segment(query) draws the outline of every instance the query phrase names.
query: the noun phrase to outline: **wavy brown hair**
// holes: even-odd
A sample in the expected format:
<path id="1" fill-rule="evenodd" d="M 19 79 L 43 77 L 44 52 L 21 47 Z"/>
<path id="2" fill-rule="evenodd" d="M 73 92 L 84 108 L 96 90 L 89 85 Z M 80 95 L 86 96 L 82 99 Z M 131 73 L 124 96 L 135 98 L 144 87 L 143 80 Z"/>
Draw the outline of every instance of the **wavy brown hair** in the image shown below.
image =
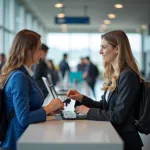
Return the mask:
<path id="1" fill-rule="evenodd" d="M 115 30 L 117 31 L 112 31 L 107 33 L 103 35 L 102 34 L 102 39 L 105 39 L 114 49 L 117 45 L 119 47 L 118 54 L 118 69 L 114 71 L 113 66 L 112 67 L 111 63 L 105 63 L 104 66 L 104 72 L 105 82 L 104 82 L 102 90 L 106 91 L 108 88 L 110 91 L 114 91 L 116 87 L 116 80 L 117 80 L 119 76 L 121 71 L 122 71 L 124 67 L 128 67 L 134 71 L 139 77 L 140 78 L 142 79 L 142 76 L 140 72 L 136 63 L 136 61 L 132 53 L 129 41 L 127 36 L 124 32 L 120 30 Z"/>
<path id="2" fill-rule="evenodd" d="M 2 86 L 5 82 L 10 72 L 11 72 L 16 69 L 20 68 L 25 62 L 28 56 L 27 53 L 35 50 L 37 46 L 41 36 L 37 33 L 33 31 L 25 29 L 17 33 L 12 43 L 9 53 L 8 58 L 4 66 L 3 67 L 1 76 L 0 81 L 0 86 Z"/>

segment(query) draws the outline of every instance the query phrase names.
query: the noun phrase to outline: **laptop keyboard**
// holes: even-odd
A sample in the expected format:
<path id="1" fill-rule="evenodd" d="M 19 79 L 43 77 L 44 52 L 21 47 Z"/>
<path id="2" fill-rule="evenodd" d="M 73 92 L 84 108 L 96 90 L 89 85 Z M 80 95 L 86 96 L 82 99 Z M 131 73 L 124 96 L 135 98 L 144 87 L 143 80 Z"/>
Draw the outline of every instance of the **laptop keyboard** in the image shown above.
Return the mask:
<path id="1" fill-rule="evenodd" d="M 76 118 L 77 116 L 75 112 L 73 111 L 62 111 L 64 119 L 65 118 Z"/>

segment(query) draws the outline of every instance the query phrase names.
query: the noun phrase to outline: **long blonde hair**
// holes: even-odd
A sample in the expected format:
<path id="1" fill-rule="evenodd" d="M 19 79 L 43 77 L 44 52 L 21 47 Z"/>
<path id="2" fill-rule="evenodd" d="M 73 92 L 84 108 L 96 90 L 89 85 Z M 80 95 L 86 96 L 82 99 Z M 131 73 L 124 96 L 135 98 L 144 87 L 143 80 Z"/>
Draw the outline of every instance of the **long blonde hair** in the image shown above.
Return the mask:
<path id="1" fill-rule="evenodd" d="M 128 67 L 134 71 L 139 77 L 140 78 L 142 79 L 142 76 L 140 72 L 136 63 L 136 61 L 132 53 L 129 41 L 127 36 L 124 32 L 120 30 L 115 30 L 117 31 L 112 31 L 107 33 L 103 35 L 102 34 L 102 39 L 105 39 L 111 46 L 115 48 L 117 46 L 119 47 L 118 56 L 118 70 L 115 70 L 115 76 L 114 74 L 114 70 L 111 64 L 112 63 L 105 63 L 104 66 L 105 71 L 104 72 L 105 82 L 104 82 L 102 90 L 104 90 L 104 91 L 108 89 L 111 91 L 114 91 L 116 87 L 116 80 L 117 80 L 119 76 L 121 71 L 122 71 L 124 67 Z"/>
<path id="2" fill-rule="evenodd" d="M 0 80 L 0 86 L 2 86 L 5 82 L 10 72 L 21 67 L 25 62 L 27 58 L 28 55 L 26 54 L 30 51 L 34 51 L 37 46 L 41 36 L 37 33 L 33 31 L 25 29 L 17 33 L 16 36 L 15 36 L 9 52 L 8 58 L 5 64 L 2 69 L 2 72 Z"/>

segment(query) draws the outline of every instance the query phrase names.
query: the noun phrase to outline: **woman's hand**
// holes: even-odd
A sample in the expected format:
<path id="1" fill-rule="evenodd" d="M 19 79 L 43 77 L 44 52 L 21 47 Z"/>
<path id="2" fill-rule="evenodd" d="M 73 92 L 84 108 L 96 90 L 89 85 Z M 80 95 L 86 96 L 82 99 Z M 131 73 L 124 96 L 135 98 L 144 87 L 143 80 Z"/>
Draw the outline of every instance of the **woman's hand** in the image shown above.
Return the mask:
<path id="1" fill-rule="evenodd" d="M 77 90 L 70 90 L 67 92 L 67 96 L 74 100 L 76 100 L 80 102 L 82 101 L 83 97 L 82 93 L 81 95 Z"/>
<path id="2" fill-rule="evenodd" d="M 64 109 L 64 104 L 60 99 L 56 98 L 54 99 L 46 106 L 44 108 L 46 112 L 46 114 L 48 114 L 55 111 L 59 109 L 59 108 Z"/>
<path id="3" fill-rule="evenodd" d="M 87 115 L 87 114 L 90 109 L 90 108 L 87 107 L 83 105 L 79 106 L 78 105 L 75 109 L 76 113 L 79 113 Z"/>

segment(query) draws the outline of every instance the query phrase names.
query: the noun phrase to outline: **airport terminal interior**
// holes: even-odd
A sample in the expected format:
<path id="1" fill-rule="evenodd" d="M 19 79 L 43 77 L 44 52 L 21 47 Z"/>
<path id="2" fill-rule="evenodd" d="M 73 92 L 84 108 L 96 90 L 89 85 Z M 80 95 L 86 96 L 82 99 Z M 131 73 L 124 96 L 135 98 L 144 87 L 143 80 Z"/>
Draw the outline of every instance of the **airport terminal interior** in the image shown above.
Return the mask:
<path id="1" fill-rule="evenodd" d="M 101 37 L 107 32 L 115 30 L 122 30 L 126 33 L 130 43 L 133 54 L 142 75 L 145 80 L 150 81 L 150 0 L 0 0 L 0 51 L 1 57 L 5 54 L 5 60 L 7 60 L 9 52 L 13 39 L 18 32 L 24 29 L 33 30 L 41 35 L 41 42 L 47 46 L 48 48 L 46 55 L 45 61 L 50 70 L 50 75 L 47 77 L 48 81 L 43 78 L 43 82 L 48 82 L 54 85 L 54 87 L 57 93 L 53 96 L 49 90 L 49 86 L 46 87 L 48 92 L 45 99 L 43 106 L 45 106 L 49 103 L 49 99 L 59 96 L 64 100 L 63 92 L 67 89 L 78 89 L 81 93 L 86 95 L 99 102 L 103 93 L 102 88 L 104 81 L 104 74 L 103 59 L 100 54 L 101 46 Z M 99 149 L 106 150 L 123 150 L 122 141 L 111 125 L 103 122 L 100 125 L 102 130 L 98 131 L 99 123 L 89 122 L 82 123 L 78 120 L 74 121 L 55 122 L 52 117 L 52 123 L 51 121 L 41 124 L 34 124 L 28 127 L 28 128 L 18 142 L 18 150 L 45 150 L 49 149 L 62 150 L 61 146 L 67 150 L 71 150 L 81 149 L 81 145 L 83 144 L 83 149 L 97 149 L 91 143 L 99 146 Z M 94 85 L 89 85 L 83 77 L 88 67 L 87 63 L 92 63 L 97 70 L 93 77 L 95 81 Z M 140 134 L 144 144 L 143 150 L 150 150 L 150 136 Z M 69 69 L 63 74 L 61 74 L 61 64 L 64 57 L 66 61 Z M 73 110 L 74 108 L 75 102 L 73 101 L 66 106 L 66 110 Z M 32 65 L 32 70 L 34 74 L 36 66 Z M 67 143 L 67 139 L 71 139 L 68 145 Z M 60 88 L 65 89 L 59 93 Z M 56 71 L 52 73 L 51 68 Z M 71 148 L 71 143 L 75 147 Z M 81 138 L 81 142 L 77 140 Z M 59 136 L 58 132 L 62 133 Z M 85 130 L 86 134 L 83 131 Z"/>

